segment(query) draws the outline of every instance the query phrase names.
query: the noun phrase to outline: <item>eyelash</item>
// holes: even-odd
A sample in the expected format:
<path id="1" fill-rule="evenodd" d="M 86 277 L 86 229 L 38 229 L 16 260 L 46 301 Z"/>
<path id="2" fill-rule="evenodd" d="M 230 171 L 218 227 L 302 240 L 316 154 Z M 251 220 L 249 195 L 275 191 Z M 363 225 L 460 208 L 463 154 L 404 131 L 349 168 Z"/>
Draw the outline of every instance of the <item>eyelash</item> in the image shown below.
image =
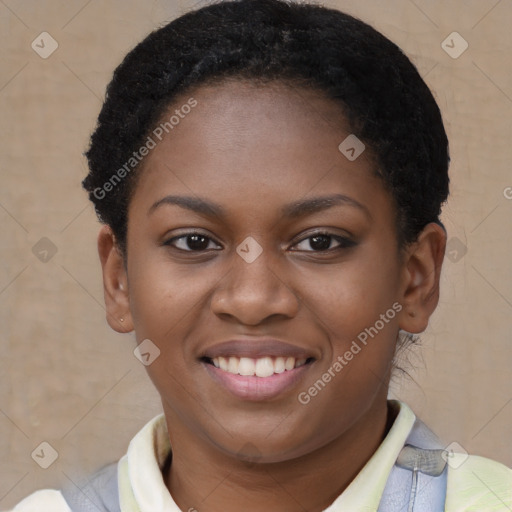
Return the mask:
<path id="1" fill-rule="evenodd" d="M 214 242 L 212 238 L 201 232 L 191 231 L 182 234 L 178 236 L 172 238 L 165 242 L 164 241 L 164 245 L 173 247 L 179 251 L 183 252 L 198 253 L 204 252 L 205 251 L 197 251 L 182 249 L 174 246 L 172 242 L 182 239 L 187 239 L 188 237 L 196 235 L 207 239 Z"/>
<path id="2" fill-rule="evenodd" d="M 336 247 L 318 251 L 312 250 L 308 250 L 303 252 L 324 253 L 329 253 L 338 250 L 347 249 L 352 247 L 356 245 L 356 242 L 349 238 L 344 236 L 338 235 L 325 231 L 322 230 L 312 233 L 296 242 L 294 245 L 298 245 L 300 243 L 305 242 L 313 238 L 323 236 L 330 238 L 332 244 L 332 240 L 337 241 L 339 245 Z"/>
<path id="3" fill-rule="evenodd" d="M 305 250 L 304 252 L 321 254 L 322 253 L 330 253 L 337 250 L 347 249 L 356 245 L 356 242 L 347 237 L 336 235 L 327 231 L 317 231 L 297 241 L 294 246 L 311 239 L 322 236 L 329 237 L 333 240 L 337 241 L 339 245 L 336 247 L 318 251 L 314 250 Z M 162 245 L 170 246 L 179 251 L 199 254 L 204 253 L 209 250 L 207 249 L 195 251 L 190 249 L 182 249 L 177 247 L 172 243 L 185 238 L 185 240 L 189 237 L 194 235 L 202 237 L 212 242 L 217 243 L 214 239 L 204 233 L 197 231 L 190 231 L 170 239 Z M 297 253 L 302 251 L 293 250 Z"/>

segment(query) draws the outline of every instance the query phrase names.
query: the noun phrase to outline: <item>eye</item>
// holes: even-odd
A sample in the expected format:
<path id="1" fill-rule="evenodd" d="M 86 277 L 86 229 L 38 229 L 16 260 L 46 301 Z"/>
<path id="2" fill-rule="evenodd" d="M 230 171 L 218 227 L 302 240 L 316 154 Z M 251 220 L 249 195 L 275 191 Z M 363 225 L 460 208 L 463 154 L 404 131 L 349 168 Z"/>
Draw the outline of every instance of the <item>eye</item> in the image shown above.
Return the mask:
<path id="1" fill-rule="evenodd" d="M 172 246 L 179 250 L 189 252 L 200 252 L 213 249 L 216 250 L 222 248 L 209 237 L 201 233 L 190 232 L 170 239 L 164 245 Z"/>
<path id="2" fill-rule="evenodd" d="M 296 250 L 311 252 L 322 252 L 353 247 L 357 243 L 346 237 L 325 232 L 320 232 L 311 235 L 296 244 L 295 243 Z"/>

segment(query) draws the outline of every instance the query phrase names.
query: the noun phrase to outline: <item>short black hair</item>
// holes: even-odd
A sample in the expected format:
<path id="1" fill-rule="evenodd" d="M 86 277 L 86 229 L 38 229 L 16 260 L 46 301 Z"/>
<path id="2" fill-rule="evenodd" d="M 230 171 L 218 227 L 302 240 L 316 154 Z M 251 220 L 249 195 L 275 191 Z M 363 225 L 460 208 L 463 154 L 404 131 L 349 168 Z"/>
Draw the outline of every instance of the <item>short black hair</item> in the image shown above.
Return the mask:
<path id="1" fill-rule="evenodd" d="M 345 13 L 316 4 L 279 0 L 235 0 L 215 3 L 187 13 L 151 33 L 128 54 L 114 72 L 86 156 L 91 170 L 83 182 L 100 220 L 111 227 L 120 248 L 125 251 L 128 206 L 135 185 L 138 166 L 124 179 L 112 182 L 112 178 L 143 144 L 174 100 L 195 86 L 206 85 L 224 79 L 248 79 L 256 82 L 275 81 L 319 90 L 342 107 L 352 132 L 369 148 L 376 161 L 379 172 L 396 205 L 397 235 L 400 245 L 414 241 L 427 223 L 439 221 L 442 206 L 448 197 L 449 187 L 448 169 L 449 163 L 448 141 L 438 105 L 416 68 L 399 47 L 369 25 Z M 113 183 L 105 194 L 104 184 Z"/>

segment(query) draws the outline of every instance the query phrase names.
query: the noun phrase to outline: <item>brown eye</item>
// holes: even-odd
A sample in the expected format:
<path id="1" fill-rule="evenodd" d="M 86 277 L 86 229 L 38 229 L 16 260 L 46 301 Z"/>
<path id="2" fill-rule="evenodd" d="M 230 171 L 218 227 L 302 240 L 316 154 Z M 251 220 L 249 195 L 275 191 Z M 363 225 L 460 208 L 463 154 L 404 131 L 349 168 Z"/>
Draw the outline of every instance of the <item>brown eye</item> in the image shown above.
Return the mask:
<path id="1" fill-rule="evenodd" d="M 190 235 L 186 237 L 186 244 L 188 248 L 195 251 L 198 250 L 203 250 L 207 249 L 209 244 L 209 240 L 207 237 L 200 235 Z"/>
<path id="2" fill-rule="evenodd" d="M 314 250 L 327 250 L 330 248 L 332 240 L 332 237 L 331 237 L 327 235 L 317 235 L 309 238 L 310 247 Z"/>
<path id="3" fill-rule="evenodd" d="M 198 233 L 188 233 L 171 239 L 164 244 L 169 245 L 183 251 L 192 252 L 198 252 L 210 249 L 216 249 L 221 248 L 212 239 L 205 235 Z"/>
<path id="4" fill-rule="evenodd" d="M 316 233 L 302 240 L 295 245 L 295 250 L 309 252 L 323 252 L 333 250 L 339 250 L 351 247 L 357 244 L 354 241 L 348 238 L 341 236 L 328 233 Z"/>

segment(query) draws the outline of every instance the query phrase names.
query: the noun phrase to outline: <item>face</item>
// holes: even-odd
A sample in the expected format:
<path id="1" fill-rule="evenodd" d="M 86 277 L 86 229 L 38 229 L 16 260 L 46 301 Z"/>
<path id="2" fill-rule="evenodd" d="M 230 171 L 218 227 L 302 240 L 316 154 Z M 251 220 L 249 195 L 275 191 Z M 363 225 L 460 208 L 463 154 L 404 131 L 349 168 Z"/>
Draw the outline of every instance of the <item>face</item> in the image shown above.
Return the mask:
<path id="1" fill-rule="evenodd" d="M 263 461 L 283 461 L 304 455 L 335 440 L 371 411 L 385 407 L 389 375 L 399 327 L 413 329 L 403 321 L 412 284 L 421 273 L 412 270 L 398 249 L 393 201 L 377 176 L 367 150 L 351 162 L 337 147 L 351 133 L 337 104 L 312 91 L 276 86 L 257 87 L 243 81 L 198 88 L 174 104 L 172 112 L 193 97 L 198 104 L 149 152 L 129 207 L 125 286 L 127 325 L 134 328 L 138 344 L 149 338 L 161 354 L 146 368 L 162 398 L 171 437 L 182 431 L 226 455 L 243 458 L 256 454 Z"/>

